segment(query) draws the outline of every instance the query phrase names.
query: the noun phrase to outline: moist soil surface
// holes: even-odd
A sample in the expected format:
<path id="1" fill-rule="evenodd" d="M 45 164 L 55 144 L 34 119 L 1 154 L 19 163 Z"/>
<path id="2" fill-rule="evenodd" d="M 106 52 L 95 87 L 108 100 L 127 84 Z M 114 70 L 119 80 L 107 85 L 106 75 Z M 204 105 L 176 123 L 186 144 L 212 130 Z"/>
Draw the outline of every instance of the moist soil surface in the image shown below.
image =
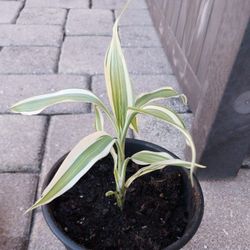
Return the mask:
<path id="1" fill-rule="evenodd" d="M 183 178 L 181 174 L 173 167 L 167 170 L 159 171 L 146 175 L 136 180 L 127 191 L 126 200 L 123 211 L 118 208 L 113 197 L 106 197 L 105 193 L 110 190 L 115 190 L 115 186 L 113 174 L 113 162 L 110 156 L 106 158 L 96 164 L 74 187 L 51 203 L 50 207 L 52 208 L 54 217 L 60 226 L 72 240 L 89 249 L 145 250 L 156 250 L 166 247 L 177 240 L 182 236 L 187 225 L 188 217 L 186 202 L 183 193 L 184 193 Z M 132 163 L 128 165 L 128 177 L 139 169 L 138 165 Z"/>

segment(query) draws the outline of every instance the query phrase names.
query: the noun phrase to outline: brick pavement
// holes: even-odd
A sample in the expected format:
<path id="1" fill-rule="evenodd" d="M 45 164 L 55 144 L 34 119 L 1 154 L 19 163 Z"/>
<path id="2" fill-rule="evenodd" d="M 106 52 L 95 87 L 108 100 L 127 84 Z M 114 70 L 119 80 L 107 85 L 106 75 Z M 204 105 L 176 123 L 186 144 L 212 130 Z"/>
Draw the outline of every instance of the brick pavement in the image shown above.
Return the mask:
<path id="1" fill-rule="evenodd" d="M 65 104 L 56 106 L 44 111 L 41 115 L 34 117 L 27 117 L 11 114 L 9 110 L 10 106 L 18 100 L 31 96 L 67 88 L 83 88 L 92 90 L 103 98 L 107 102 L 103 72 L 103 63 L 105 51 L 111 36 L 111 27 L 118 12 L 125 0 L 34 0 L 4 1 L 0 0 L 0 134 L 1 138 L 0 153 L 0 249 L 59 250 L 64 248 L 60 242 L 51 234 L 42 217 L 40 208 L 24 216 L 23 211 L 29 207 L 40 192 L 42 183 L 45 175 L 56 160 L 65 153 L 82 137 L 93 131 L 93 127 L 89 127 L 93 122 L 92 107 L 87 104 Z M 122 45 L 124 49 L 135 90 L 137 94 L 167 85 L 179 89 L 179 85 L 165 56 L 153 26 L 144 0 L 135 0 L 121 22 Z M 151 119 L 141 118 L 140 125 L 142 132 L 137 135 L 129 134 L 129 136 L 151 141 L 166 147 L 180 156 L 183 156 L 183 141 L 178 133 L 160 122 L 156 122 Z M 185 121 L 190 125 L 192 118 L 188 108 L 176 100 L 162 103 L 169 105 L 183 116 Z M 194 241 L 202 247 L 202 242 L 197 237 Z M 192 244 L 187 249 L 195 249 Z M 247 221 L 241 223 L 246 226 Z M 243 241 L 241 250 L 245 246 Z M 241 220 L 239 214 L 237 220 Z M 107 126 L 108 131 L 112 130 Z"/>

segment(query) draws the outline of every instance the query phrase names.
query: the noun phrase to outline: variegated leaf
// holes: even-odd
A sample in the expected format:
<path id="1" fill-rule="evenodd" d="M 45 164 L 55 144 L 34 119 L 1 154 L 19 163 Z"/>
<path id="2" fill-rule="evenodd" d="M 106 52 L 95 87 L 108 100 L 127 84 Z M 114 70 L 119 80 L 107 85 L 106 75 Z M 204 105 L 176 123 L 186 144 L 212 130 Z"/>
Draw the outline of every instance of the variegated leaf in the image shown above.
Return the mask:
<path id="1" fill-rule="evenodd" d="M 140 107 L 150 102 L 155 101 L 161 99 L 175 97 L 180 97 L 185 105 L 186 103 L 187 105 L 187 100 L 186 96 L 175 91 L 173 88 L 169 87 L 164 87 L 162 88 L 161 88 L 151 92 L 143 94 L 136 99 L 135 105 L 136 107 Z"/>
<path id="2" fill-rule="evenodd" d="M 107 109 L 99 98 L 90 91 L 89 90 L 77 89 L 65 89 L 67 90 L 62 90 L 57 92 L 33 97 L 29 98 L 26 99 L 17 103 L 11 107 L 11 111 L 17 113 L 19 113 L 27 115 L 32 115 L 37 114 L 41 112 L 48 107 L 59 103 L 72 102 L 87 102 L 95 104 L 95 105 L 100 107 L 106 111 Z"/>
<path id="3" fill-rule="evenodd" d="M 193 173 L 195 169 L 196 153 L 195 145 L 191 136 L 187 129 L 185 128 L 185 124 L 179 116 L 179 115 L 167 108 L 159 106 L 153 105 L 149 105 L 151 106 L 145 106 L 141 108 L 138 108 L 130 107 L 131 111 L 132 110 L 136 113 L 142 113 L 140 114 L 150 115 L 159 119 L 173 126 L 179 130 L 184 136 L 186 138 L 187 144 L 191 149 L 192 156 L 191 163 L 191 170 L 190 172 L 192 185 L 193 183 Z"/>
<path id="4" fill-rule="evenodd" d="M 99 131 L 92 134 L 86 137 L 77 144 L 69 154 L 64 161 L 51 181 L 42 194 L 42 196 L 28 211 L 33 209 L 37 207 L 48 203 L 64 193 L 76 184 L 79 179 L 86 174 L 93 165 L 98 161 L 108 155 L 115 142 L 113 138 L 103 131 Z"/>
<path id="5" fill-rule="evenodd" d="M 97 131 L 103 131 L 104 129 L 104 119 L 101 111 L 99 107 L 95 105 L 95 127 Z"/>
<path id="6" fill-rule="evenodd" d="M 140 169 L 126 181 L 125 186 L 127 189 L 133 182 L 133 181 L 142 176 L 155 171 L 160 170 L 168 166 L 185 167 L 183 168 L 191 169 L 192 167 L 192 163 L 190 162 L 185 161 L 177 159 L 169 159 L 171 160 L 166 160 L 161 162 L 157 162 L 146 167 L 144 167 Z M 205 166 L 199 164 L 195 164 L 196 167 L 205 168 Z"/>
<path id="7" fill-rule="evenodd" d="M 124 125 L 126 119 L 128 106 L 133 106 L 134 102 L 132 88 L 128 71 L 124 56 L 121 47 L 120 40 L 118 32 L 118 27 L 119 21 L 123 13 L 129 4 L 127 3 L 121 13 L 118 17 L 113 27 L 113 34 L 112 38 L 111 43 L 106 53 L 104 64 L 104 68 L 106 84 L 109 101 L 116 118 L 117 124 L 120 129 L 122 129 Z M 132 120 L 131 124 L 134 129 L 137 129 L 136 120 Z"/>
<path id="8" fill-rule="evenodd" d="M 173 156 L 169 154 L 166 152 L 156 152 L 145 150 L 143 150 L 131 156 L 131 160 L 137 164 L 140 165 L 149 165 L 154 163 L 159 162 L 166 160 L 173 159 Z"/>
<path id="9" fill-rule="evenodd" d="M 175 125 L 181 128 L 185 129 L 185 125 L 180 116 L 176 113 L 168 108 L 160 106 L 154 105 L 147 105 L 147 106 L 140 108 L 134 107 L 130 107 L 128 108 L 136 112 L 144 114 L 151 115 L 155 117 L 165 121 L 173 125 Z"/>

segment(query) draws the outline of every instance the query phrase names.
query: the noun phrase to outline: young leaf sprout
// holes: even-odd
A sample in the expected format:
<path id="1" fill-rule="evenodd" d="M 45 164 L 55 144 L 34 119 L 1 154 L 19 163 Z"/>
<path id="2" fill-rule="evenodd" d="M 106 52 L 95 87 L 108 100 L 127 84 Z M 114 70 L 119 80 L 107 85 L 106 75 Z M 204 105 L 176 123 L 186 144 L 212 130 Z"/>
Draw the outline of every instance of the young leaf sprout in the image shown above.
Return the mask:
<path id="1" fill-rule="evenodd" d="M 12 106 L 11 110 L 16 113 L 20 113 L 26 115 L 32 115 L 40 113 L 46 108 L 55 104 L 67 102 L 87 102 L 92 104 L 94 108 L 96 120 L 95 125 L 97 131 L 81 140 L 68 155 L 49 184 L 43 192 L 42 195 L 28 211 L 50 202 L 64 193 L 77 183 L 79 179 L 85 175 L 94 165 L 99 160 L 111 153 L 114 163 L 113 173 L 116 186 L 115 190 L 107 191 L 106 196 L 115 196 L 117 205 L 122 209 L 123 207 L 127 190 L 133 181 L 144 175 L 164 168 L 171 165 L 182 167 L 190 169 L 190 177 L 192 182 L 193 173 L 196 167 L 205 167 L 195 163 L 196 157 L 195 147 L 192 138 L 178 114 L 166 107 L 152 104 L 153 101 L 166 98 L 181 98 L 184 103 L 186 103 L 186 97 L 178 93 L 171 87 L 164 87 L 134 98 L 128 70 L 121 46 L 118 27 L 119 22 L 130 1 L 128 1 L 113 26 L 113 35 L 104 60 L 104 67 L 106 86 L 109 100 L 112 110 L 111 110 L 94 94 L 91 91 L 82 89 L 68 89 L 59 91 L 51 94 L 47 94 L 29 98 L 19 102 Z M 142 151 L 126 158 L 125 151 L 125 142 L 129 127 L 138 133 L 137 114 L 152 116 L 165 122 L 171 125 L 181 132 L 185 138 L 188 146 L 191 148 L 192 156 L 191 162 L 184 161 L 174 158 L 166 152 L 160 152 Z M 129 160 L 142 166 L 135 174 L 126 180 L 126 172 Z M 104 131 L 104 114 L 108 118 L 115 130 L 115 138 Z"/>

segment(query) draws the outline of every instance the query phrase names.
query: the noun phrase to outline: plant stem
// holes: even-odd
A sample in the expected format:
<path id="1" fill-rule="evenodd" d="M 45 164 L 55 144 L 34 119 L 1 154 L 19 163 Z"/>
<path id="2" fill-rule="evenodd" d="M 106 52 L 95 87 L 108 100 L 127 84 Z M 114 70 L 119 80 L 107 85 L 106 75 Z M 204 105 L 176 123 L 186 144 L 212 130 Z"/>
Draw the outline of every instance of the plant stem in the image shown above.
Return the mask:
<path id="1" fill-rule="evenodd" d="M 126 193 L 126 189 L 125 185 L 126 179 L 126 173 L 127 165 L 130 159 L 130 158 L 125 159 L 125 148 L 126 136 L 129 128 L 129 124 L 135 115 L 134 113 L 129 116 L 128 120 L 124 125 L 123 129 L 119 131 L 116 145 L 117 147 L 117 170 L 118 178 L 114 178 L 116 179 L 116 196 L 117 204 L 120 208 L 122 211 L 124 205 Z"/>
<path id="2" fill-rule="evenodd" d="M 125 178 L 126 166 L 127 166 L 125 158 L 125 137 L 122 141 L 119 137 L 118 139 L 117 144 L 117 156 L 118 154 L 117 160 L 118 178 L 118 183 L 116 183 L 116 191 L 117 195 L 116 196 L 117 204 L 122 211 L 125 199 Z"/>

